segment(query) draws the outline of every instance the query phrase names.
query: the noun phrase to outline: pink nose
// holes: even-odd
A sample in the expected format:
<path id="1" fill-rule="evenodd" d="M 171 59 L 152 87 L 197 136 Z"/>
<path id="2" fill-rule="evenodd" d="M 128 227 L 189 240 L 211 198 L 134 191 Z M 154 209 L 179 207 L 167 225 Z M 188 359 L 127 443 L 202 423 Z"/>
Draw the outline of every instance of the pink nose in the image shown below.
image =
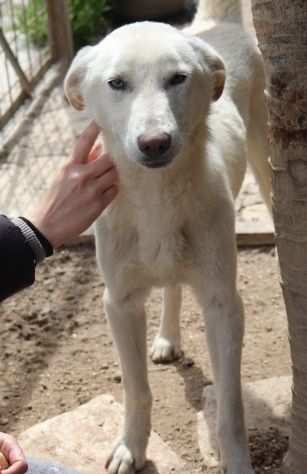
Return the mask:
<path id="1" fill-rule="evenodd" d="M 169 150 L 171 143 L 171 135 L 164 133 L 152 134 L 147 134 L 145 133 L 139 136 L 137 140 L 138 146 L 141 152 L 145 155 L 150 158 L 157 158 L 161 157 Z"/>

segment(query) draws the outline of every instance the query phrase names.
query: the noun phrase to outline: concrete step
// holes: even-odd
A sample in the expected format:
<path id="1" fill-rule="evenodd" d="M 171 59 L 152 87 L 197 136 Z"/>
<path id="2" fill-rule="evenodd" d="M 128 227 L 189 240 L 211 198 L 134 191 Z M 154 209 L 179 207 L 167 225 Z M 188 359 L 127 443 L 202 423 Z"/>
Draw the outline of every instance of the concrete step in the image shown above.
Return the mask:
<path id="1" fill-rule="evenodd" d="M 18 439 L 26 453 L 34 457 L 48 459 L 79 471 L 83 474 L 95 474 L 104 472 L 105 461 L 108 456 L 119 433 L 122 425 L 122 406 L 109 395 L 101 395 L 75 409 L 40 423 L 21 433 Z M 186 472 L 183 461 L 170 449 L 156 433 L 152 432 L 147 453 L 149 461 L 142 473 L 147 474 L 182 474 Z"/>

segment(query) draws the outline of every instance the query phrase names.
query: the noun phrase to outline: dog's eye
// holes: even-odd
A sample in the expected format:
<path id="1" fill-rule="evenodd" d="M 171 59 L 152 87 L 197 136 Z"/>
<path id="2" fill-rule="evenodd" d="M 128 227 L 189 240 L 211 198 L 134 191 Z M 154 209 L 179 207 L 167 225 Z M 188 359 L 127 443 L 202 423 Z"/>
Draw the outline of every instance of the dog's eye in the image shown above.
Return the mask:
<path id="1" fill-rule="evenodd" d="M 114 78 L 116 79 L 109 80 L 108 83 L 111 88 L 115 90 L 126 90 L 128 86 L 127 83 L 127 82 L 120 78 Z"/>
<path id="2" fill-rule="evenodd" d="M 187 78 L 188 77 L 184 74 L 180 73 L 176 73 L 168 80 L 167 85 L 169 87 L 176 86 L 182 84 Z"/>

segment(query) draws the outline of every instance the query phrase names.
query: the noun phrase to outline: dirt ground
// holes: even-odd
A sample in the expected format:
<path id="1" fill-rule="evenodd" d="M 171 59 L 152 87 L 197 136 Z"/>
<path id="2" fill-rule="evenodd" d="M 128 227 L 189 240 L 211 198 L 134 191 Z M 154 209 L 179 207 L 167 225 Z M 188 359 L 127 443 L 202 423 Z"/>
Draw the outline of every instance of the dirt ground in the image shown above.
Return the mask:
<path id="1" fill-rule="evenodd" d="M 121 401 L 121 386 L 119 368 L 102 305 L 103 284 L 96 268 L 93 245 L 88 244 L 62 250 L 42 265 L 38 272 L 36 286 L 4 302 L 1 309 L 0 406 L 0 430 L 9 431 L 16 434 L 38 422 L 73 408 L 101 393 L 110 393 Z M 190 291 L 185 289 L 182 319 L 184 357 L 174 364 L 158 366 L 149 361 L 150 380 L 154 398 L 153 417 L 153 429 L 186 461 L 189 474 L 207 472 L 199 453 L 196 425 L 196 414 L 201 408 L 203 387 L 212 382 L 205 337 L 205 329 L 199 310 Z M 245 304 L 246 326 L 242 372 L 244 382 L 290 373 L 286 320 L 278 278 L 276 258 L 273 249 L 254 249 L 239 251 L 239 286 Z M 277 474 L 288 441 L 279 433 L 272 430 L 265 433 L 252 433 L 250 441 L 256 473 Z M 158 327 L 161 298 L 160 292 L 155 290 L 148 304 L 149 333 L 148 337 L 151 342 Z"/>

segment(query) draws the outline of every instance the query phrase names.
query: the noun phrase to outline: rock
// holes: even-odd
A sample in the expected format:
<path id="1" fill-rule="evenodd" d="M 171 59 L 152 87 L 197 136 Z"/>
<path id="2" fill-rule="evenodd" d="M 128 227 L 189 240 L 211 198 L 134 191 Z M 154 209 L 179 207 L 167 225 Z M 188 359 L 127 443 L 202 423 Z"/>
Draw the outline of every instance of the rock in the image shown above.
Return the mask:
<path id="1" fill-rule="evenodd" d="M 101 395 L 72 411 L 64 413 L 34 426 L 19 435 L 19 442 L 28 455 L 52 460 L 77 470 L 84 474 L 90 474 L 105 473 L 104 464 L 122 425 L 122 407 L 109 395 Z M 152 432 L 147 453 L 149 461 L 142 473 L 147 474 L 182 474 L 186 472 L 183 463 L 173 451 L 166 445 L 156 433 Z"/>
<path id="2" fill-rule="evenodd" d="M 289 434 L 289 425 L 288 421 L 291 407 L 291 394 L 292 378 L 289 376 L 282 376 L 248 383 L 243 386 L 243 395 L 245 410 L 246 425 L 250 432 L 254 430 L 261 432 L 274 428 L 287 435 Z M 216 409 L 215 386 L 209 386 L 205 388 L 203 396 L 204 400 L 204 407 L 203 412 L 198 412 L 198 427 L 199 445 L 205 464 L 209 467 L 214 467 L 218 466 L 217 444 L 215 428 L 216 422 Z"/>

